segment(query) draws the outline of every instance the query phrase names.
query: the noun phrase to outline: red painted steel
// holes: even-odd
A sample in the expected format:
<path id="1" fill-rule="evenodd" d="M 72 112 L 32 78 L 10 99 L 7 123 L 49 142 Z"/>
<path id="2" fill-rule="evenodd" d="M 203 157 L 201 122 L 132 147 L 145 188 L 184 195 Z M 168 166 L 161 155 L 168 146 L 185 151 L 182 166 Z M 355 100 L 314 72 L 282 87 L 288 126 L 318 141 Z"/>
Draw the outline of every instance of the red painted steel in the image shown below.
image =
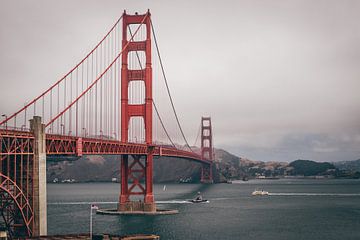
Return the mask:
<path id="1" fill-rule="evenodd" d="M 33 228 L 33 211 L 32 192 L 33 188 L 32 181 L 33 172 L 34 138 L 29 132 L 24 132 L 13 130 L 1 130 L 0 133 L 0 207 L 4 222 L 8 227 L 9 233 L 13 236 L 30 236 Z"/>
<path id="2" fill-rule="evenodd" d="M 8 223 L 12 228 L 18 228 L 16 229 L 11 229 L 13 235 L 20 228 L 25 228 L 19 231 L 26 231 L 28 236 L 31 236 L 32 230 L 33 213 L 32 208 L 29 201 L 27 197 L 19 186 L 9 177 L 1 173 L 0 174 L 1 183 L 0 185 L 1 193 L 0 198 L 1 208 L 5 208 L 8 206 L 15 205 L 16 209 L 11 210 L 15 211 L 14 215 L 10 215 L 11 218 L 5 219 Z M 15 217 L 17 210 L 21 215 L 21 219 Z M 16 224 L 9 224 L 10 221 L 16 222 Z"/>
<path id="3" fill-rule="evenodd" d="M 59 118 L 73 106 L 88 92 L 97 84 L 108 71 L 116 62 L 120 57 L 121 56 L 127 55 L 128 50 L 127 49 L 130 44 L 130 42 L 134 37 L 138 31 L 139 31 L 140 27 L 138 27 L 134 34 L 131 38 L 130 41 L 128 41 L 123 45 L 123 49 L 105 70 L 92 82 L 84 92 L 83 92 L 65 108 L 53 118 L 46 124 L 46 127 L 50 126 L 51 124 Z M 139 21 L 139 24 L 143 24 L 146 19 L 147 19 L 145 15 L 140 23 Z"/>
<path id="4" fill-rule="evenodd" d="M 101 40 L 84 58 L 74 67 L 66 74 L 54 84 L 44 92 L 40 95 L 27 104 L 22 108 L 10 116 L 5 118 L 3 121 L 0 121 L 0 126 L 5 124 L 9 122 L 9 121 L 13 119 L 22 112 L 27 110 L 29 107 L 33 105 L 39 100 L 47 94 L 51 92 L 51 90 L 52 90 L 62 82 L 76 70 L 83 63 L 93 54 L 106 39 L 111 33 L 122 19 L 122 15 L 107 33 Z"/>
<path id="5" fill-rule="evenodd" d="M 145 132 L 145 141 L 146 145 L 152 145 L 152 101 L 152 81 L 151 40 L 150 13 L 149 11 L 144 15 L 129 15 L 124 12 L 123 17 L 122 45 L 123 47 L 121 77 L 121 142 L 128 143 L 129 122 L 132 117 L 142 117 L 144 122 Z M 153 204 L 154 200 L 152 187 L 153 151 L 147 147 L 145 152 L 137 154 L 143 154 L 145 159 L 142 164 L 141 155 L 132 155 L 132 161 L 131 165 L 127 154 L 123 156 L 121 165 L 122 179 L 122 186 L 119 201 L 120 205 L 132 200 L 129 198 L 133 195 L 143 195 L 145 204 Z M 129 99 L 128 92 L 130 81 L 144 81 L 145 87 L 145 104 L 129 104 Z M 128 69 L 128 56 L 130 51 L 145 51 L 146 60 L 145 69 L 131 70 Z M 145 24 L 146 30 L 146 41 L 128 41 L 128 28 L 130 24 Z M 134 168 L 140 166 L 141 174 L 133 174 Z M 141 192 L 133 192 L 134 187 L 140 188 Z M 145 180 L 145 186 L 141 183 Z M 131 184 L 128 180 L 132 180 Z"/>
<path id="6" fill-rule="evenodd" d="M 212 163 L 214 157 L 213 154 L 212 133 L 211 117 L 202 117 L 201 122 L 201 158 L 204 159 L 208 159 Z M 212 169 L 212 164 L 208 165 L 209 164 L 202 164 L 201 178 L 201 182 L 213 182 Z"/>
<path id="7" fill-rule="evenodd" d="M 130 200 L 130 196 L 140 195 L 144 196 L 147 203 L 151 203 L 153 196 L 152 181 L 146 181 L 144 186 L 141 182 L 146 175 L 152 177 L 152 168 L 147 168 L 148 164 L 144 158 L 150 156 L 165 156 L 189 159 L 200 162 L 205 170 L 211 174 L 212 161 L 209 159 L 205 159 L 196 153 L 178 149 L 171 146 L 161 146 L 146 144 L 125 143 L 118 141 L 105 139 L 86 138 L 48 134 L 46 136 L 46 154 L 49 156 L 71 156 L 94 155 L 123 155 L 122 168 L 122 194 L 120 200 L 126 202 Z M 12 182 L 11 186 L 20 185 L 15 189 L 21 189 L 10 195 L 6 188 L 1 188 L 0 195 L 0 203 L 4 203 L 10 199 L 4 196 L 12 196 L 13 202 L 12 206 L 21 212 L 21 216 L 25 216 L 26 224 L 20 226 L 26 226 L 31 230 L 31 223 L 33 215 L 31 210 L 32 188 L 31 180 L 32 172 L 31 168 L 32 164 L 34 136 L 31 132 L 11 130 L 0 130 L 0 143 L 1 173 L 5 176 L 0 178 L 0 183 L 6 185 L 11 180 L 4 180 L 12 176 Z M 16 212 L 7 210 L 10 219 L 18 215 Z M 15 202 L 20 196 L 22 204 L 27 203 L 26 207 Z M 202 179 L 212 179 L 206 176 L 203 172 Z M 133 156 L 134 162 L 130 163 L 129 156 Z M 132 180 L 132 185 L 128 187 L 129 180 Z M 18 218 L 13 221 L 21 222 Z M 21 174 L 17 176 L 13 176 L 17 173 Z"/>
<path id="8" fill-rule="evenodd" d="M 106 139 L 86 138 L 50 134 L 46 134 L 46 151 L 47 155 L 57 156 L 62 155 L 72 156 L 93 155 L 147 155 L 150 150 L 152 151 L 154 156 L 165 156 L 189 159 L 195 161 L 206 164 L 210 164 L 212 160 L 204 159 L 199 155 L 193 152 L 178 149 L 171 146 L 161 146 L 144 144 L 130 143 L 124 143 L 119 141 Z M 12 131 L 8 130 L 6 131 L 0 129 L 0 137 L 3 139 L 10 139 L 9 144 L 3 145 L 3 149 L 0 153 L 0 156 L 4 158 L 8 155 L 17 154 L 31 154 L 28 152 L 23 152 L 23 148 L 28 145 L 32 146 L 34 137 L 30 132 Z"/>
<path id="9" fill-rule="evenodd" d="M 202 164 L 202 172 L 201 181 L 206 182 L 212 181 L 212 167 L 213 159 L 211 118 L 202 118 L 201 156 L 191 151 L 187 151 L 164 145 L 153 145 L 152 138 L 153 121 L 152 70 L 151 47 L 151 16 L 149 10 L 145 15 L 129 15 L 125 12 L 110 31 L 82 61 L 66 75 L 41 95 L 14 114 L 0 123 L 0 152 L 0 207 L 4 218 L 9 224 L 15 235 L 24 235 L 31 236 L 34 228 L 34 210 L 33 196 L 34 192 L 32 180 L 35 171 L 33 166 L 34 152 L 34 143 L 35 139 L 33 133 L 25 129 L 27 124 L 18 129 L 16 125 L 16 118 L 19 113 L 25 112 L 25 123 L 26 121 L 26 112 L 30 105 L 34 105 L 34 116 L 37 102 L 46 95 L 52 94 L 52 90 L 77 69 L 100 45 L 109 35 L 122 18 L 123 20 L 123 35 L 121 51 L 104 71 L 93 81 L 66 107 L 62 110 L 54 113 L 46 124 L 49 132 L 46 136 L 46 152 L 48 156 L 80 157 L 84 155 L 121 155 L 121 192 L 119 198 L 120 205 L 131 202 L 131 196 L 142 196 L 148 210 L 153 211 L 155 207 L 153 191 L 153 156 L 165 156 L 189 159 Z M 77 106 L 80 99 L 96 85 L 120 57 L 122 61 L 121 74 L 121 112 L 119 118 L 121 119 L 120 130 L 121 141 L 109 139 L 102 136 L 87 137 L 86 128 L 84 136 L 71 136 L 71 131 L 66 135 L 65 128 L 72 129 L 64 123 L 60 125 L 61 134 L 54 134 L 52 124 L 73 106 Z M 129 143 L 128 135 L 129 129 L 129 122 L 132 117 L 140 117 L 144 120 L 145 136 L 145 143 Z M 145 104 L 129 104 L 128 88 L 131 81 L 143 81 L 145 86 Z M 128 70 L 128 54 L 132 51 L 145 51 L 146 62 L 144 69 Z M 134 41 L 134 37 L 144 23 L 146 30 L 146 39 L 142 41 Z M 130 24 L 136 24 L 140 25 L 128 41 L 127 29 Z M 11 118 L 15 121 L 15 127 L 9 127 L 7 123 Z M 76 134 L 78 121 L 76 111 Z M 208 136 L 204 131 L 210 131 Z M 204 124 L 208 121 L 209 125 Z"/>

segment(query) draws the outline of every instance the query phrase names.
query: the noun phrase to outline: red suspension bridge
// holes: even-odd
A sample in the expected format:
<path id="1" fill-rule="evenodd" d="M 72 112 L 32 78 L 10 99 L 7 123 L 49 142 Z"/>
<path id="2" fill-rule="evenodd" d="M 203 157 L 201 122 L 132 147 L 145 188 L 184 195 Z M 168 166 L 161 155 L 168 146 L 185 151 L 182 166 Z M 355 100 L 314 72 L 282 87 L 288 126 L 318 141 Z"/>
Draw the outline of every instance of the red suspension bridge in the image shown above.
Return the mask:
<path id="1" fill-rule="evenodd" d="M 129 15 L 125 12 L 98 44 L 74 68 L 39 96 L 11 115 L 2 115 L 3 119 L 0 123 L 0 209 L 4 223 L 13 236 L 32 236 L 47 235 L 46 210 L 46 157 L 50 156 L 61 159 L 86 155 L 121 155 L 121 189 L 119 198 L 118 211 L 156 211 L 153 190 L 153 156 L 169 156 L 197 161 L 202 164 L 201 181 L 205 183 L 212 183 L 213 152 L 211 118 L 203 117 L 201 123 L 201 147 L 199 153 L 192 149 L 187 141 L 171 96 L 149 10 L 146 14 Z M 139 196 L 143 198 L 142 204 L 134 201 Z M 152 52 L 152 44 L 156 46 Z"/>

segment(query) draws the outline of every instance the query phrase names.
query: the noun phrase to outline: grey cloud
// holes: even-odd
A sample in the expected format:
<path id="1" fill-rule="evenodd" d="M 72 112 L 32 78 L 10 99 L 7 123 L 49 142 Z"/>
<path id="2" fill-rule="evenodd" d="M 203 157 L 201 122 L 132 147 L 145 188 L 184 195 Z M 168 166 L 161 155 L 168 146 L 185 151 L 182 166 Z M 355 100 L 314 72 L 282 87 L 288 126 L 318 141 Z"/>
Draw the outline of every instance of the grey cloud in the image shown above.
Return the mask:
<path id="1" fill-rule="evenodd" d="M 92 48 L 124 10 L 143 12 L 150 8 L 158 37 L 168 77 L 178 111 L 189 139 L 195 139 L 201 115 L 212 115 L 216 147 L 223 147 L 243 156 L 252 157 L 259 160 L 290 160 L 298 158 L 312 158 L 319 161 L 332 160 L 349 160 L 359 158 L 360 114 L 360 44 L 360 2 L 356 0 L 326 0 L 305 1 L 299 0 L 253 1 L 160 1 L 72 1 L 38 0 L 18 1 L 2 0 L 0 10 L 0 112 L 9 114 L 37 95 L 71 68 Z"/>

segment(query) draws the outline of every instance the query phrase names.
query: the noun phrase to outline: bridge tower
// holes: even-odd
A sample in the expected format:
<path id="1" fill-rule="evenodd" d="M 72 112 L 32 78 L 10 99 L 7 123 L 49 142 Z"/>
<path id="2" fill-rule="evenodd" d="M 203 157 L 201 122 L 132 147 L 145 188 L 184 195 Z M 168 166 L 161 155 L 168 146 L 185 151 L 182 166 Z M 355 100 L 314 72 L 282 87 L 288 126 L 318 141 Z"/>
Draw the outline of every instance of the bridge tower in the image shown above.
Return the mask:
<path id="1" fill-rule="evenodd" d="M 211 118 L 209 117 L 202 117 L 201 122 L 201 156 L 203 159 L 214 160 L 214 158 L 212 132 Z M 201 173 L 201 182 L 204 183 L 213 183 L 213 179 L 212 168 L 213 164 L 208 165 L 202 164 Z"/>
<path id="2" fill-rule="evenodd" d="M 132 117 L 140 117 L 144 120 L 145 136 L 145 142 L 148 146 L 148 150 L 146 155 L 122 155 L 121 168 L 121 190 L 118 208 L 119 211 L 156 211 L 156 207 L 153 194 L 153 163 L 152 128 L 152 106 L 153 102 L 152 93 L 152 71 L 151 48 L 151 23 L 149 10 L 145 15 L 134 14 L 136 15 L 128 15 L 124 10 L 123 19 L 122 47 L 124 50 L 122 56 L 121 81 L 121 140 L 124 144 L 129 142 L 129 125 Z M 129 93 L 129 86 L 132 81 L 143 81 L 145 88 L 145 102 L 140 104 L 130 104 Z M 139 69 L 129 69 L 128 65 L 129 55 L 131 51 L 144 51 L 146 61 L 145 68 Z M 131 24 L 144 24 L 146 31 L 146 39 L 142 41 L 129 41 L 132 33 L 127 30 Z M 143 201 L 133 201 L 134 196 L 143 196 Z"/>

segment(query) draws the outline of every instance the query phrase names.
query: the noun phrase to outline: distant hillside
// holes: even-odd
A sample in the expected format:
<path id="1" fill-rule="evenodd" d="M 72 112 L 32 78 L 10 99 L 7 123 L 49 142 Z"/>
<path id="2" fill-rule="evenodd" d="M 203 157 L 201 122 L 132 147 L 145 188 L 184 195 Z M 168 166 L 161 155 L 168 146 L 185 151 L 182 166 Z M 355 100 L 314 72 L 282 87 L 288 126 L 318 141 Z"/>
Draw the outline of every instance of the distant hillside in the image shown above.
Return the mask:
<path id="1" fill-rule="evenodd" d="M 356 171 L 360 172 L 360 159 L 352 161 L 347 161 L 335 162 L 334 165 L 341 170 L 345 170 Z"/>
<path id="2" fill-rule="evenodd" d="M 67 179 L 74 179 L 78 182 L 100 181 L 111 181 L 113 177 L 119 179 L 120 175 L 120 156 L 98 156 L 86 156 L 74 161 L 67 161 L 51 162 L 47 164 L 47 178 L 48 182 L 52 182 L 56 178 L 60 181 Z M 188 178 L 194 181 L 199 181 L 200 173 L 200 164 L 195 162 L 182 159 L 177 159 L 166 157 L 154 158 L 154 172 L 153 174 L 155 182 L 165 182 L 178 181 L 182 178 Z"/>
<path id="3" fill-rule="evenodd" d="M 268 162 L 256 161 L 241 157 L 236 156 L 222 149 L 215 149 L 215 153 L 216 165 L 218 169 L 217 173 L 214 177 L 215 181 L 221 182 L 229 180 L 260 177 L 279 177 L 295 175 L 311 176 L 324 175 L 331 175 L 335 177 L 350 178 L 356 178 L 360 177 L 360 169 L 360 160 L 335 163 L 339 170 L 332 164 L 328 163 L 320 163 L 309 160 L 297 160 L 290 163 L 282 162 Z M 69 161 L 49 162 L 47 166 L 47 178 L 50 183 L 57 178 L 59 181 L 67 179 L 74 179 L 79 182 L 98 181 L 110 181 L 114 178 L 120 179 L 120 156 L 86 156 L 74 161 Z M 177 182 L 181 180 L 192 182 L 198 182 L 200 177 L 201 165 L 196 162 L 183 159 L 177 159 L 168 157 L 154 158 L 154 182 Z M 199 154 L 199 148 L 192 149 Z"/>
<path id="4" fill-rule="evenodd" d="M 292 172 L 292 175 L 299 175 L 310 176 L 323 175 L 327 173 L 331 170 L 336 170 L 336 168 L 334 165 L 327 162 L 323 162 L 321 163 L 309 160 L 297 160 L 290 163 L 289 166 L 293 168 Z"/>
<path id="5" fill-rule="evenodd" d="M 268 162 L 256 161 L 241 157 L 238 157 L 222 149 L 215 149 L 215 154 L 216 158 L 219 162 L 218 166 L 220 174 L 220 181 L 222 176 L 226 179 L 237 179 L 250 178 L 255 177 L 260 175 L 268 177 L 278 176 L 281 175 L 285 175 L 289 169 L 287 168 L 289 163 L 281 162 Z"/>
<path id="6" fill-rule="evenodd" d="M 67 179 L 74 179 L 79 182 L 100 181 L 110 181 L 114 178 L 120 179 L 120 156 L 85 156 L 75 161 L 56 161 L 48 163 L 47 168 L 47 178 L 50 183 L 55 179 L 61 181 Z M 201 165 L 196 162 L 183 159 L 178 159 L 167 157 L 162 157 L 160 158 L 154 157 L 154 172 L 153 174 L 155 182 L 177 182 L 181 180 L 186 180 L 192 182 L 198 182 L 200 178 Z M 219 161 L 218 165 L 221 170 L 219 175 L 213 177 L 218 181 L 224 181 L 228 178 L 238 178 L 247 175 L 242 166 L 253 166 L 253 162 L 249 160 L 240 158 L 221 149 L 215 149 L 215 158 Z M 201 151 L 197 148 L 193 148 L 193 151 L 198 153 Z"/>

